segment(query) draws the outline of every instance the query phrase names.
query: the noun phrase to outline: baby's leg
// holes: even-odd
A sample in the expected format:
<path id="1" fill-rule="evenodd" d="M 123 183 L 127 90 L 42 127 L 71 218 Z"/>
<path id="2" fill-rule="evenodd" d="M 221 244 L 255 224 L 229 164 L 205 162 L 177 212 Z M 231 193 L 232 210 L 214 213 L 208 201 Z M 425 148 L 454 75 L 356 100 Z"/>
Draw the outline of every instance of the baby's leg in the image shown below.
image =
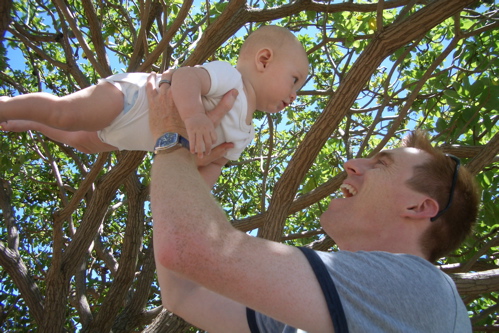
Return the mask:
<path id="1" fill-rule="evenodd" d="M 0 124 L 0 129 L 5 131 L 20 132 L 31 130 L 38 131 L 55 141 L 63 143 L 73 147 L 84 153 L 92 154 L 95 153 L 118 150 L 117 148 L 101 141 L 96 132 L 78 131 L 66 131 L 53 128 L 43 124 L 31 121 L 19 120 L 5 122 Z"/>
<path id="2" fill-rule="evenodd" d="M 118 148 L 108 144 L 101 141 L 96 131 L 92 132 L 84 131 L 78 131 L 74 132 L 66 132 L 68 133 L 65 137 L 66 144 L 73 147 L 81 152 L 89 154 L 93 154 L 103 152 L 114 151 L 118 150 Z"/>
<path id="3" fill-rule="evenodd" d="M 30 130 L 35 130 L 40 131 L 37 129 L 39 126 L 48 127 L 48 126 L 33 121 L 27 120 L 9 120 L 8 122 L 4 122 L 0 123 L 0 130 L 4 131 L 15 132 L 24 132 Z"/>
<path id="4" fill-rule="evenodd" d="M 106 82 L 102 82 L 97 85 L 86 88 L 69 95 L 63 97 L 59 97 L 46 93 L 34 93 L 22 95 L 14 97 L 0 97 L 0 122 L 12 120 L 28 120 L 41 123 L 54 128 L 69 131 L 95 131 L 103 129 L 107 126 L 122 112 L 123 106 L 123 93 L 111 84 Z"/>

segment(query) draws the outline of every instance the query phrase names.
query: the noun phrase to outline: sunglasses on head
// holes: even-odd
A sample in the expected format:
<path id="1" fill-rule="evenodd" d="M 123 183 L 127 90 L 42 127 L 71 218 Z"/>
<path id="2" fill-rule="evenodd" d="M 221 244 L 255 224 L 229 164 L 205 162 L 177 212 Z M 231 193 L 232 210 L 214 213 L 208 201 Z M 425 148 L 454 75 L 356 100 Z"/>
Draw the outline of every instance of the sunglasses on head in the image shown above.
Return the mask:
<path id="1" fill-rule="evenodd" d="M 433 217 L 430 219 L 432 222 L 439 218 L 439 217 L 445 213 L 452 203 L 456 185 L 458 177 L 458 171 L 460 167 L 461 163 L 459 158 L 455 156 L 450 154 L 445 155 L 449 157 L 456 162 L 451 188 L 450 190 L 449 199 L 446 206 L 441 210 Z"/>

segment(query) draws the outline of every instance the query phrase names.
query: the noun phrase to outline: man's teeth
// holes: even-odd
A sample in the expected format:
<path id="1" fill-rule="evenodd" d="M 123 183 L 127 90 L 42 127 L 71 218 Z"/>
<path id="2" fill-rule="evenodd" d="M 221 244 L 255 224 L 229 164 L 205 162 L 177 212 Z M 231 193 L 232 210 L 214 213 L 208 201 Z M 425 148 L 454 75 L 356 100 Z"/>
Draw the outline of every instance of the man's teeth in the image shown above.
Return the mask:
<path id="1" fill-rule="evenodd" d="M 357 194 L 357 190 L 352 186 L 348 184 L 342 184 L 340 187 L 345 197 L 349 197 L 354 196 Z"/>

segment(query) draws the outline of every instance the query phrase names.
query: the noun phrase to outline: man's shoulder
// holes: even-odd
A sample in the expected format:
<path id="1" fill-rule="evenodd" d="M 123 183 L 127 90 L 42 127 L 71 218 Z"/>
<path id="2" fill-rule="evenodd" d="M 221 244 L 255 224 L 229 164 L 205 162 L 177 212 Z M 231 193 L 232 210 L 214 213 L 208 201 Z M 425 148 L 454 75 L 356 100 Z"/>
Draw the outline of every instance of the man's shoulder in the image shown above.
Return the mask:
<path id="1" fill-rule="evenodd" d="M 357 252 L 340 251 L 330 253 L 318 252 L 326 267 L 335 280 L 341 283 L 343 275 L 350 277 L 344 281 L 347 285 L 352 283 L 361 285 L 366 283 L 374 287 L 377 285 L 383 285 L 390 280 L 390 288 L 395 288 L 406 289 L 407 285 L 424 287 L 428 283 L 432 283 L 430 289 L 441 292 L 450 292 L 455 290 L 455 286 L 449 276 L 424 259 L 414 255 L 393 253 L 377 251 L 368 252 L 361 251 Z"/>
<path id="2" fill-rule="evenodd" d="M 325 262 L 334 260 L 343 261 L 365 263 L 370 265 L 379 264 L 386 264 L 390 265 L 394 264 L 399 265 L 402 263 L 409 263 L 424 266 L 430 268 L 435 268 L 432 264 L 423 258 L 413 255 L 401 253 L 395 253 L 380 251 L 360 251 L 354 252 L 348 251 L 326 252 L 318 251 L 318 253 Z"/>
<path id="3" fill-rule="evenodd" d="M 364 331 L 368 327 L 378 327 L 381 332 L 390 327 L 407 327 L 399 331 L 410 331 L 417 327 L 431 328 L 440 325 L 441 331 L 455 331 L 449 328 L 456 324 L 457 331 L 469 331 L 469 323 L 466 310 L 460 298 L 454 283 L 450 277 L 426 260 L 417 256 L 384 252 L 356 252 L 340 251 L 332 253 L 318 252 L 327 267 L 343 304 L 349 325 L 355 331 Z M 449 322 L 442 322 L 440 318 L 449 318 Z"/>

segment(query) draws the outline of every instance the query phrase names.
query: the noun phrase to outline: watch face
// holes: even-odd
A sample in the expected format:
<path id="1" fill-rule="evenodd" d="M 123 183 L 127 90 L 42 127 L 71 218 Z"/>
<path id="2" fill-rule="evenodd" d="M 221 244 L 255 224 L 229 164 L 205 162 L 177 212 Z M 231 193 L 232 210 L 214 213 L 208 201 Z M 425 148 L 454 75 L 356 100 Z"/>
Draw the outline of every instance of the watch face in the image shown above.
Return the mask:
<path id="1" fill-rule="evenodd" d="M 160 152 L 167 152 L 171 150 L 175 147 L 183 147 L 189 150 L 189 144 L 188 140 L 184 138 L 177 133 L 171 132 L 167 132 L 160 137 L 157 141 L 154 150 L 155 155 Z"/>
<path id="2" fill-rule="evenodd" d="M 179 137 L 177 133 L 173 133 L 169 132 L 170 133 L 166 133 L 160 137 L 156 143 L 156 147 L 155 148 L 159 150 L 163 150 L 168 149 L 176 145 L 179 141 L 178 137 Z"/>

